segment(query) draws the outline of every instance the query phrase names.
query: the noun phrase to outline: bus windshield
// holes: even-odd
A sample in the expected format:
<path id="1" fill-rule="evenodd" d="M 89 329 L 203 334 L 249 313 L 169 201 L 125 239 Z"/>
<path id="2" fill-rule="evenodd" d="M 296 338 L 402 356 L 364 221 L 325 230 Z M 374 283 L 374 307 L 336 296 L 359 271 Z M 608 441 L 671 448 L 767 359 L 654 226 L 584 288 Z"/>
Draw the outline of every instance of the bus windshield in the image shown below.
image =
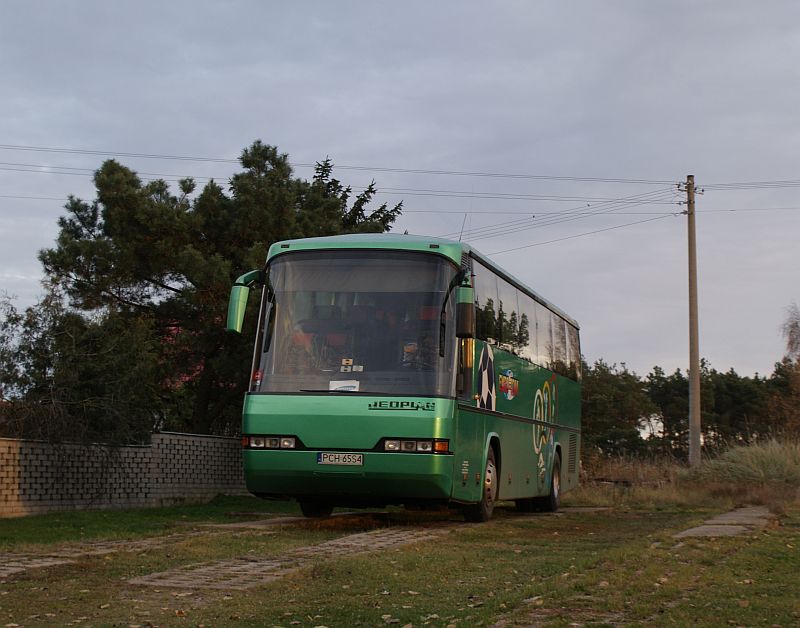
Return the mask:
<path id="1" fill-rule="evenodd" d="M 392 394 L 453 397 L 455 390 L 456 341 L 453 320 L 453 294 L 446 298 L 449 285 L 459 270 L 454 264 L 434 254 L 378 250 L 327 250 L 284 254 L 274 259 L 267 269 L 269 279 L 262 300 L 251 392 L 277 393 L 304 392 Z M 441 329 L 443 305 L 446 330 Z"/>

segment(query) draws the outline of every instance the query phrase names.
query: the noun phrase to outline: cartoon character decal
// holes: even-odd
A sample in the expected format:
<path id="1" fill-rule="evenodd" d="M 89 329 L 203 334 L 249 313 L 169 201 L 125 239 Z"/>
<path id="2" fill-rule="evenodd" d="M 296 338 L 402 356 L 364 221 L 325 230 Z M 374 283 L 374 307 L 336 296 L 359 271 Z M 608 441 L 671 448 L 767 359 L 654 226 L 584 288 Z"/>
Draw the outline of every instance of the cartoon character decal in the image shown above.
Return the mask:
<path id="1" fill-rule="evenodd" d="M 499 387 L 500 391 L 504 396 L 509 401 L 515 398 L 519 393 L 519 381 L 514 377 L 514 373 L 509 368 L 500 374 L 499 381 Z"/>
<path id="2" fill-rule="evenodd" d="M 494 358 L 493 351 L 487 343 L 483 348 L 480 357 L 477 376 L 478 382 L 478 392 L 477 407 L 484 409 L 496 410 L 496 395 L 494 365 Z"/>

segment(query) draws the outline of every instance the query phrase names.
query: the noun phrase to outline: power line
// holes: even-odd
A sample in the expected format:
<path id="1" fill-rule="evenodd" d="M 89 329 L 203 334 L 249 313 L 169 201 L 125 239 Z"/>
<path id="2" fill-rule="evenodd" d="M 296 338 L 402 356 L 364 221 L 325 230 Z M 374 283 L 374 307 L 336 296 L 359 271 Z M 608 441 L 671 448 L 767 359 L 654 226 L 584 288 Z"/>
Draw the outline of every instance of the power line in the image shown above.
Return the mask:
<path id="1" fill-rule="evenodd" d="M 408 188 L 380 187 L 377 192 L 383 194 L 388 194 L 458 198 L 471 198 L 501 200 L 524 200 L 570 202 L 603 202 L 607 201 L 624 202 L 617 198 L 553 195 L 545 195 L 514 193 L 488 192 Z M 97 169 L 86 168 L 10 162 L 0 162 L 0 171 L 28 172 L 38 174 L 57 174 L 93 176 Z M 187 178 L 211 180 L 212 179 L 226 179 L 225 175 L 215 177 L 153 172 L 139 172 L 135 173 L 144 177 L 155 177 L 172 181 Z M 356 187 L 368 187 L 365 185 L 356 185 Z"/>
<path id="2" fill-rule="evenodd" d="M 582 237 L 635 225 L 664 219 L 670 216 L 659 216 L 652 218 L 623 224 L 574 235 L 530 244 L 512 248 L 494 252 L 488 255 L 496 255 L 509 252 L 548 244 Z"/>
<path id="3" fill-rule="evenodd" d="M 728 190 L 753 189 L 788 188 L 789 187 L 800 187 L 800 180 L 778 180 L 774 181 L 748 182 L 713 183 L 703 185 L 701 189 L 710 190 L 717 190 L 721 191 Z"/>
<path id="4" fill-rule="evenodd" d="M 530 211 L 492 209 L 480 210 L 469 210 L 465 211 L 459 210 L 414 209 L 413 209 L 403 209 L 403 214 L 411 213 L 432 214 L 456 214 L 460 215 L 469 214 L 486 214 L 495 215 L 500 214 L 513 216 L 530 215 Z M 14 195 L 0 194 L 0 198 L 20 200 L 34 200 L 67 201 L 68 197 L 41 196 L 25 195 Z M 612 215 L 659 215 L 672 214 L 672 212 L 655 212 L 617 211 Z M 536 216 L 560 216 L 564 211 L 542 212 L 536 211 Z M 738 211 L 736 210 L 717 210 L 720 211 Z M 778 209 L 792 209 L 790 208 L 775 208 Z"/>
<path id="5" fill-rule="evenodd" d="M 617 201 L 635 201 L 652 196 L 656 194 L 662 193 L 662 190 L 657 190 L 622 198 L 600 203 L 590 210 L 591 204 L 585 204 L 558 212 L 558 216 L 563 218 L 580 213 L 587 213 L 592 214 L 605 208 L 607 209 L 617 207 Z M 500 225 L 493 225 L 481 227 L 477 227 L 470 230 L 467 234 L 480 233 L 482 237 L 487 237 L 497 231 L 501 233 L 511 228 L 528 224 L 537 216 L 532 211 L 528 218 L 504 223 Z M 442 234 L 442 237 L 449 237 L 453 235 L 452 233 Z M 546 223 L 540 221 L 537 225 Z"/>
<path id="6" fill-rule="evenodd" d="M 525 226 L 516 227 L 512 232 L 516 235 L 524 231 L 530 231 L 536 229 L 540 229 L 587 218 L 605 217 L 616 216 L 617 214 L 615 209 L 612 208 L 603 212 L 594 212 L 566 217 L 561 219 L 552 219 L 529 224 Z M 498 229 L 493 232 L 481 234 L 476 237 L 471 238 L 470 241 L 494 238 L 500 236 L 506 235 L 508 229 Z M 660 215 L 667 216 L 675 215 L 680 212 L 673 212 Z"/>
<path id="7" fill-rule="evenodd" d="M 800 207 L 769 207 L 765 208 L 744 208 L 722 209 L 703 209 L 698 212 L 700 214 L 712 213 L 747 212 L 774 211 L 796 211 L 800 210 Z"/>
<path id="8" fill-rule="evenodd" d="M 423 196 L 464 198 L 506 200 L 537 200 L 544 201 L 577 202 L 581 201 L 586 202 L 625 202 L 615 198 L 603 197 L 585 197 L 575 196 L 541 195 L 507 193 L 477 192 L 438 190 L 422 190 L 411 188 L 379 188 L 379 190 L 388 193 L 415 196 Z"/>
<path id="9" fill-rule="evenodd" d="M 632 207 L 629 202 L 638 200 L 642 204 L 650 201 L 652 197 L 660 197 L 669 192 L 675 194 L 669 187 L 667 190 L 657 190 L 607 202 L 600 203 L 590 210 L 584 205 L 556 213 L 551 217 L 535 222 L 535 213 L 526 219 L 522 219 L 486 227 L 480 227 L 472 229 L 468 232 L 467 237 L 478 234 L 476 237 L 470 237 L 471 241 L 489 238 L 503 235 L 513 228 L 516 232 L 539 228 L 603 214 L 611 213 L 617 210 Z M 453 237 L 452 232 L 440 237 Z M 621 200 L 626 203 L 620 204 Z"/>
<path id="10" fill-rule="evenodd" d="M 45 200 L 60 201 L 64 201 L 68 200 L 66 196 L 64 197 L 50 197 L 40 196 L 18 195 L 0 195 L 0 198 L 14 199 L 27 200 Z"/>
<path id="11" fill-rule="evenodd" d="M 660 180 L 590 177 L 561 176 L 497 172 L 463 171 L 442 169 L 398 168 L 374 166 L 344 165 L 336 165 L 336 169 L 359 171 L 438 175 L 494 178 L 582 182 L 618 183 L 627 184 L 678 184 L 673 180 Z M 0 144 L 0 150 L 56 153 L 169 160 L 223 163 L 239 163 L 239 159 L 233 159 L 129 152 L 33 146 L 6 144 Z M 290 162 L 293 167 L 316 167 L 316 163 Z"/>
<path id="12" fill-rule="evenodd" d="M 530 210 L 512 210 L 490 209 L 477 210 L 425 209 L 403 209 L 403 214 L 411 213 L 434 214 L 477 214 L 531 216 Z M 779 211 L 800 211 L 800 206 L 794 207 L 757 207 L 722 209 L 702 209 L 699 213 L 703 214 L 710 213 L 762 212 Z M 0 194 L 0 198 L 20 200 L 40 200 L 63 201 L 68 200 L 68 196 L 59 197 L 51 196 L 41 196 L 10 194 Z M 674 215 L 674 212 L 614 211 L 612 215 Z M 536 211 L 535 216 L 564 216 L 564 210 L 559 211 Z M 663 201 L 636 204 L 645 204 L 674 204 L 673 202 Z M 575 215 L 595 215 L 594 212 L 586 211 Z"/>
<path id="13" fill-rule="evenodd" d="M 408 174 L 419 174 L 535 180 L 659 185 L 666 184 L 677 184 L 677 180 L 667 180 L 565 176 L 516 173 L 413 168 L 398 168 L 375 166 L 345 165 L 335 165 L 337 169 Z M 140 153 L 125 151 L 113 151 L 7 144 L 0 144 L 0 150 L 117 157 L 183 161 L 239 164 L 239 159 L 196 156 L 173 155 L 154 153 Z M 708 183 L 702 189 L 710 190 L 800 187 L 800 178 L 787 180 Z M 316 163 L 290 162 L 293 167 L 316 168 Z"/>

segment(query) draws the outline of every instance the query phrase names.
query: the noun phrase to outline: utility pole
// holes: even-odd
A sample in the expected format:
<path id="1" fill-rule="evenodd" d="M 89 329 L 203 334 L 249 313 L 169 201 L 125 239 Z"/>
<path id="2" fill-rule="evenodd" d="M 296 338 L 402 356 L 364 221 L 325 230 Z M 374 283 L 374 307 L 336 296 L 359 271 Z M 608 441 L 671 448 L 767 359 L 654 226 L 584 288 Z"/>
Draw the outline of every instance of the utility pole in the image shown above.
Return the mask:
<path id="1" fill-rule="evenodd" d="M 697 467 L 701 461 L 701 419 L 699 338 L 696 243 L 695 218 L 695 186 L 694 175 L 688 175 L 686 182 L 688 231 L 689 301 L 689 345 L 690 355 L 689 378 L 689 463 L 691 467 Z"/>

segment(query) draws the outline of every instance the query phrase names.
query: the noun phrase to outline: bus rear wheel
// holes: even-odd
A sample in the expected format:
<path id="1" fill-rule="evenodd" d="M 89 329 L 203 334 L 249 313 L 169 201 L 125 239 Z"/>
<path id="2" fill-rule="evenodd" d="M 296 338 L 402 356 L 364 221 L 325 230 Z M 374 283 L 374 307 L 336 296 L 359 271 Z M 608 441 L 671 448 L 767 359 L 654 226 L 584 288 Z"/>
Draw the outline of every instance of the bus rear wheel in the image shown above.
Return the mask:
<path id="1" fill-rule="evenodd" d="M 537 503 L 537 510 L 545 512 L 555 512 L 559 509 L 560 503 L 560 496 L 561 492 L 560 483 L 561 478 L 560 475 L 560 456 L 556 455 L 553 464 L 551 476 L 550 489 L 549 494 L 535 499 Z"/>
<path id="2" fill-rule="evenodd" d="M 484 485 L 481 500 L 476 504 L 465 507 L 464 512 L 465 521 L 477 523 L 487 522 L 491 517 L 494 507 L 498 491 L 497 470 L 495 460 L 494 450 L 490 447 L 488 452 L 486 466 L 484 474 Z"/>
<path id="3" fill-rule="evenodd" d="M 299 503 L 302 514 L 308 518 L 322 518 L 329 517 L 333 510 L 333 505 L 321 502 L 309 501 L 300 501 Z"/>
<path id="4" fill-rule="evenodd" d="M 556 455 L 553 464 L 549 494 L 545 496 L 515 500 L 516 509 L 521 512 L 556 512 L 560 505 L 560 457 Z"/>

